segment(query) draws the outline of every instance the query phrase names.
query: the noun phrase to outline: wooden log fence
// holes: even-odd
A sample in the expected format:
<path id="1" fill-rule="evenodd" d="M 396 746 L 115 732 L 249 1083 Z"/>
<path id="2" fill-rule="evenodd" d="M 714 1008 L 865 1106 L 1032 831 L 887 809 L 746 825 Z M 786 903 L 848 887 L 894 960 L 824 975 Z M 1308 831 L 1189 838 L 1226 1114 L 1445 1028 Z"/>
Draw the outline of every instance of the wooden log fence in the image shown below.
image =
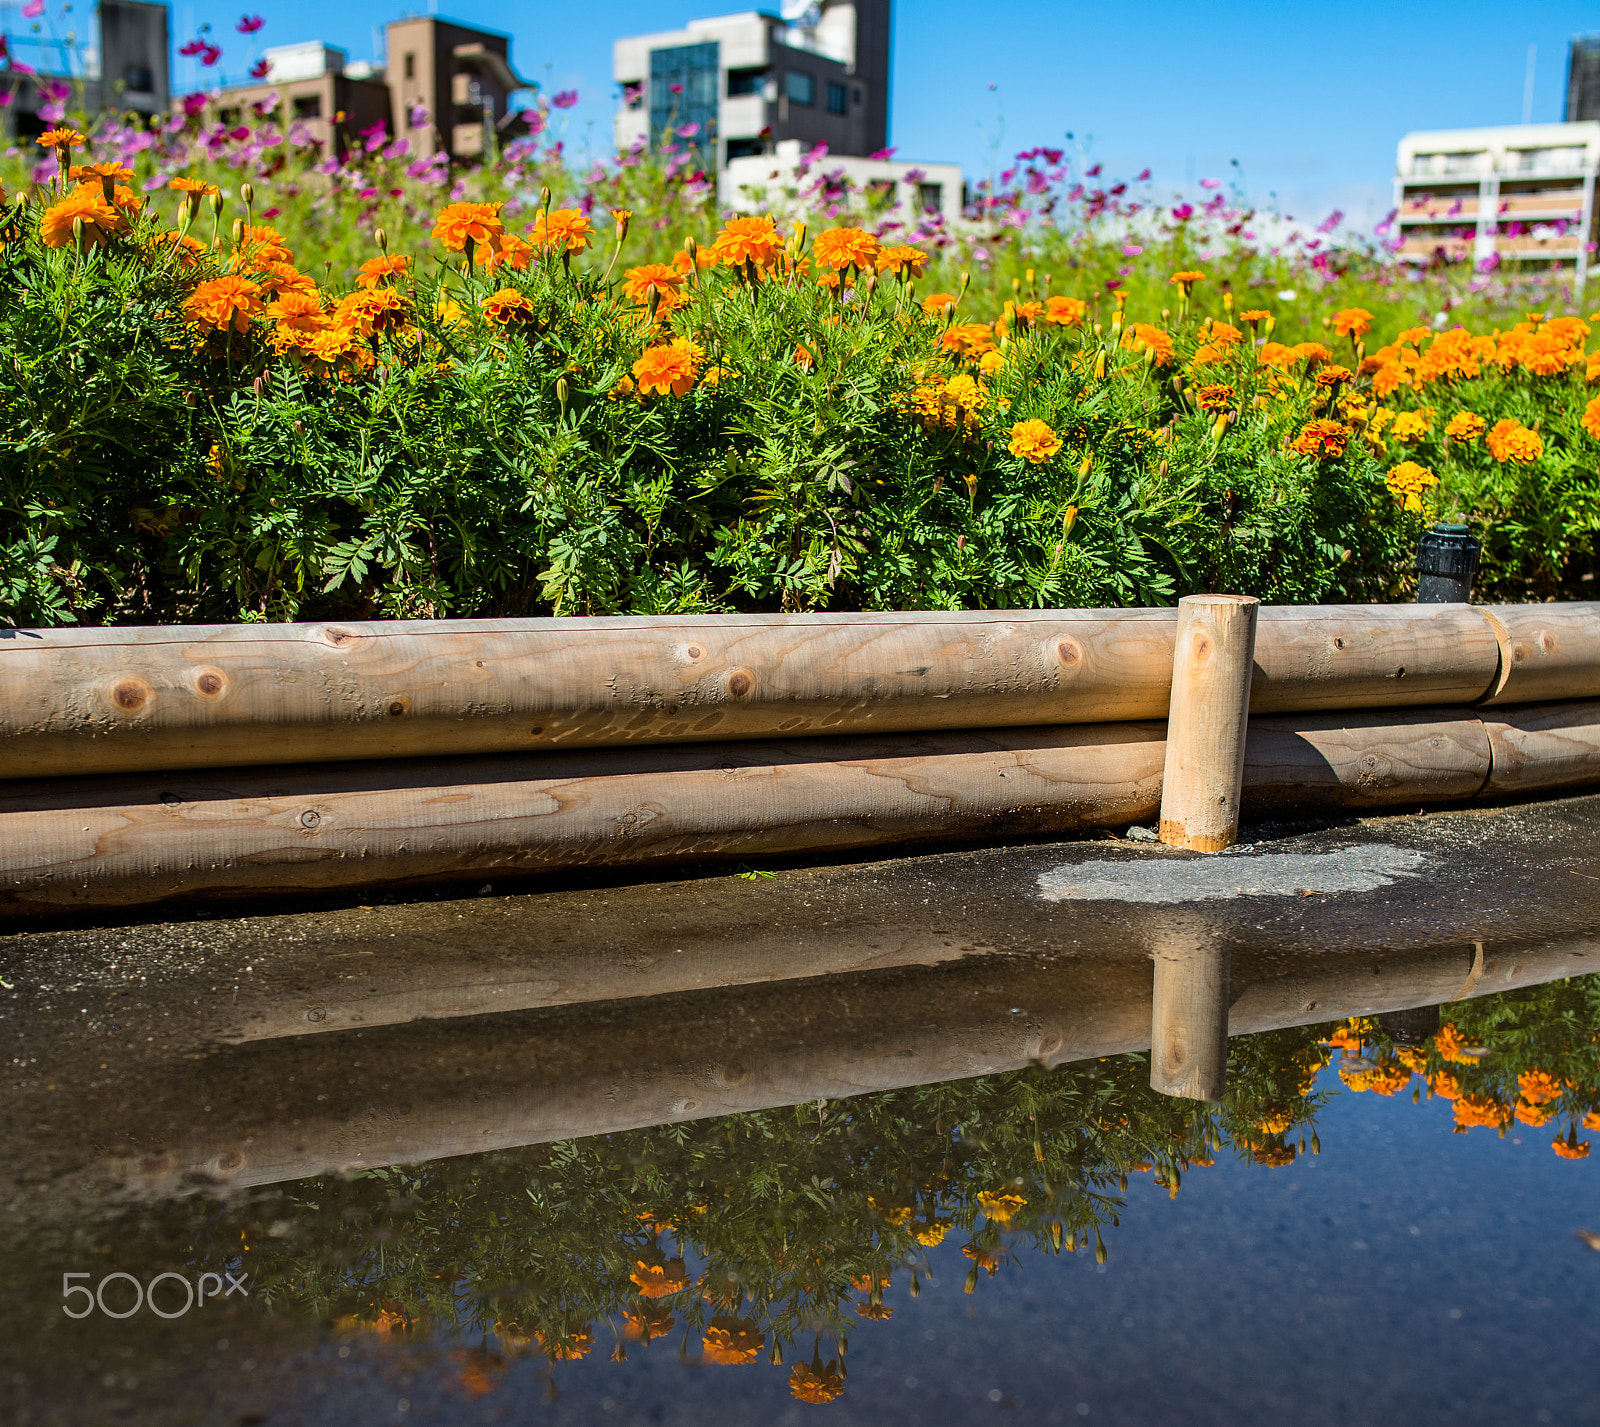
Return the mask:
<path id="1" fill-rule="evenodd" d="M 571 869 L 838 851 L 901 843 L 1055 833 L 1154 821 L 1161 806 L 1179 612 L 1134 610 L 709 617 L 0 632 L 0 855 L 0 918 L 156 904 L 165 900 L 414 884 Z M 1600 603 L 1559 606 L 1361 606 L 1259 610 L 1236 806 L 1246 814 L 1416 805 L 1600 783 Z"/>

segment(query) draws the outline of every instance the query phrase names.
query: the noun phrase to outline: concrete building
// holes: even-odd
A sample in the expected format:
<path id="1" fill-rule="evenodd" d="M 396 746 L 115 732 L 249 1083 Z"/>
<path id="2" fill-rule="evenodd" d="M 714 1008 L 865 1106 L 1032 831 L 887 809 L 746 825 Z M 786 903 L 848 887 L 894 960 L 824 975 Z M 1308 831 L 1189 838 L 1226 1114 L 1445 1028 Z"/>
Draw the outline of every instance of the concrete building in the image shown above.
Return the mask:
<path id="1" fill-rule="evenodd" d="M 32 79 L 14 74 L 13 100 L 0 120 L 18 137 L 33 137 L 50 126 L 38 116 L 41 88 L 52 80 L 63 80 L 81 87 L 83 107 L 90 112 L 111 111 L 153 115 L 167 112 L 170 103 L 168 6 L 163 3 L 146 3 L 142 0 L 101 0 L 95 8 L 95 34 L 90 41 L 43 39 L 28 35 L 7 36 L 13 59 L 32 66 L 37 73 Z"/>
<path id="2" fill-rule="evenodd" d="M 896 220 L 909 230 L 930 214 L 939 214 L 947 224 L 961 219 L 964 202 L 963 170 L 956 164 L 903 162 L 829 154 L 801 176 L 802 148 L 798 139 L 779 140 L 772 154 L 730 158 L 719 177 L 719 201 L 723 208 L 762 214 L 820 182 L 817 197 L 834 182 L 843 182 L 858 190 L 876 190 L 883 218 Z"/>
<path id="3" fill-rule="evenodd" d="M 1575 36 L 1569 43 L 1568 70 L 1565 103 L 1565 119 L 1568 123 L 1600 119 L 1600 35 Z"/>
<path id="4" fill-rule="evenodd" d="M 619 39 L 613 46 L 613 74 L 624 95 L 614 124 L 618 149 L 626 149 L 643 139 L 658 143 L 668 129 L 698 128 L 681 139 L 701 148 L 708 166 L 724 167 L 729 160 L 774 153 L 778 144 L 791 140 L 806 148 L 825 142 L 833 154 L 866 156 L 888 147 L 888 131 L 892 0 L 790 0 L 780 13 L 758 10 L 690 22 L 684 29 Z"/>
<path id="5" fill-rule="evenodd" d="M 510 66 L 510 36 L 431 16 L 412 16 L 389 23 L 386 33 L 386 65 L 348 64 L 345 52 L 317 41 L 266 49 L 267 75 L 261 82 L 221 89 L 210 99 L 205 116 L 210 122 L 234 122 L 256 103 L 278 94 L 284 123 L 300 121 L 332 152 L 344 152 L 362 131 L 384 121 L 392 135 L 408 139 L 414 157 L 426 159 L 443 152 L 452 162 L 476 160 L 493 147 L 495 138 L 509 138 L 526 130 L 509 101 L 515 92 L 529 87 Z"/>
<path id="6" fill-rule="evenodd" d="M 1419 132 L 1406 135 L 1399 143 L 1394 191 L 1402 261 L 1424 262 L 1440 254 L 1451 260 L 1520 262 L 1571 268 L 1578 286 L 1586 280 L 1594 237 L 1595 182 L 1600 169 L 1600 122 L 1592 121 Z"/>

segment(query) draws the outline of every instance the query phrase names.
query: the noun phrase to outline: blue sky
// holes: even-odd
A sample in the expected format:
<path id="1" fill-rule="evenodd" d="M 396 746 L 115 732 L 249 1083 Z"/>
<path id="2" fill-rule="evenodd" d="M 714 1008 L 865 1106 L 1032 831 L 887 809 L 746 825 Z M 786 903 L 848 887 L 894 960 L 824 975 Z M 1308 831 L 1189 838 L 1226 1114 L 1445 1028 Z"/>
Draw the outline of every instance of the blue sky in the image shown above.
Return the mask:
<path id="1" fill-rule="evenodd" d="M 1600 4 L 1534 3 L 1511 6 L 1474 0 L 1335 0 L 1318 6 L 1246 0 L 1212 8 L 1169 0 L 1126 0 L 1120 5 L 1038 0 L 897 0 L 891 140 L 904 158 L 956 160 L 977 176 L 989 171 L 993 157 L 1038 144 L 1061 145 L 1069 132 L 1118 175 L 1153 167 L 1158 188 L 1180 189 L 1205 176 L 1230 177 L 1237 159 L 1249 196 L 1261 203 L 1272 193 L 1291 214 L 1317 220 L 1336 206 L 1355 216 L 1386 210 L 1396 141 L 1408 129 L 1519 122 L 1529 44 L 1538 45 L 1533 116 L 1539 122 L 1562 118 L 1567 39 L 1600 26 Z M 597 4 L 497 4 L 487 0 L 441 0 L 441 13 L 512 33 L 514 63 L 525 76 L 583 96 L 566 121 L 573 148 L 606 149 L 612 108 L 610 44 L 614 36 L 675 27 L 691 17 L 735 11 L 739 4 L 620 0 Z M 347 49 L 354 60 L 374 57 L 373 30 L 403 11 L 386 0 L 348 0 L 334 8 L 308 0 L 250 0 L 266 19 L 257 46 L 319 38 Z M 181 0 L 174 7 L 175 44 L 207 20 L 226 51 L 225 68 L 243 67 L 249 42 L 232 31 L 240 8 Z"/>

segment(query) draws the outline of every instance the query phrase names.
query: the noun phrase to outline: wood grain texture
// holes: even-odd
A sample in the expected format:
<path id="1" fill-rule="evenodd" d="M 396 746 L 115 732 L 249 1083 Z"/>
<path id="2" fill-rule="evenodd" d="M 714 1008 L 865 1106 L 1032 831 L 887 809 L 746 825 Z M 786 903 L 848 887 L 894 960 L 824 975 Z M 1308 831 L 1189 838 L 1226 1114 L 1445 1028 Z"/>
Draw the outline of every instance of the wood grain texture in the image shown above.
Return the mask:
<path id="1" fill-rule="evenodd" d="M 1552 604 L 1491 606 L 1482 610 L 1503 628 L 1509 656 L 1495 690 L 1483 702 L 1491 706 L 1565 699 L 1600 697 L 1600 601 Z"/>
<path id="2" fill-rule="evenodd" d="M 1354 605 L 1261 608 L 1250 707 L 1252 715 L 1311 710 L 1418 706 L 1476 702 L 1493 688 L 1500 662 L 1500 640 L 1480 609 L 1463 605 Z"/>
<path id="3" fill-rule="evenodd" d="M 1159 610 L 947 612 L 394 622 L 4 632 L 0 642 L 0 769 L 17 778 L 153 769 L 540 751 L 555 749 L 1163 718 L 1166 708 L 1174 612 Z"/>
<path id="4" fill-rule="evenodd" d="M 1227 948 L 1198 931 L 1190 933 L 1175 925 L 1168 939 L 1153 950 L 1153 987 L 1151 1033 L 1150 1084 L 1157 1092 L 1176 1097 L 1220 1103 L 1226 1090 L 1229 1019 L 1230 956 Z"/>
<path id="5" fill-rule="evenodd" d="M 917 840 L 1021 834 L 1133 823 L 1153 816 L 1158 805 L 1163 752 L 1161 724 L 1155 723 L 856 739 L 594 751 L 555 755 L 332 765 L 10 784 L 0 787 L 0 916 L 79 906 L 134 905 L 173 897 L 379 885 L 592 867 L 848 849 Z"/>
<path id="6" fill-rule="evenodd" d="M 393 622 L 0 631 L 0 773 L 21 777 L 712 741 L 1164 718 L 1168 712 L 1176 610 L 1150 609 Z M 1463 606 L 1353 606 L 1266 609 L 1259 619 L 1251 712 L 1474 702 L 1496 686 L 1500 642 L 1481 611 Z M 1500 700 L 1600 694 L 1600 647 L 1586 642 L 1585 616 L 1534 606 L 1536 630 L 1523 641 L 1525 669 L 1502 692 Z"/>
<path id="7" fill-rule="evenodd" d="M 1483 718 L 1492 758 L 1492 769 L 1482 791 L 1485 796 L 1503 796 L 1529 791 L 1600 783 L 1600 699 L 1497 709 Z"/>
<path id="8" fill-rule="evenodd" d="M 1252 597 L 1225 595 L 1189 596 L 1180 601 L 1174 660 L 1159 832 L 1162 843 L 1197 851 L 1216 853 L 1236 840 L 1259 602 Z"/>
<path id="9" fill-rule="evenodd" d="M 1491 758 L 1488 733 L 1472 709 L 1383 710 L 1251 718 L 1243 775 L 1243 804 L 1253 817 L 1304 808 L 1344 807 L 1356 809 L 1471 798 L 1483 787 L 1490 774 Z"/>

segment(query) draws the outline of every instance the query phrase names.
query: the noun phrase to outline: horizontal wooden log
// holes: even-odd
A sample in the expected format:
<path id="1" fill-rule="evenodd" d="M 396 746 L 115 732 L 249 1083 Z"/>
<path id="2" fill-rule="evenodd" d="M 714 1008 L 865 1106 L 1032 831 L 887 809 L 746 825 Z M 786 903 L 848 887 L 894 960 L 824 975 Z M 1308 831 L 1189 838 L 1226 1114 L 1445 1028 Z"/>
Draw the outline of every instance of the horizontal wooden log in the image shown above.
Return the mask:
<path id="1" fill-rule="evenodd" d="M 1558 700 L 1600 697 L 1600 600 L 1568 603 L 1484 607 L 1482 612 L 1500 626 L 1504 651 L 1500 675 L 1486 703 L 1494 706 Z"/>
<path id="2" fill-rule="evenodd" d="M 1498 708 L 1484 715 L 1484 726 L 1492 751 L 1492 771 L 1483 788 L 1484 795 L 1505 796 L 1539 790 L 1600 783 L 1600 700 Z"/>
<path id="3" fill-rule="evenodd" d="M 1056 833 L 1148 821 L 1159 809 L 1165 726 L 1154 722 L 848 739 L 598 750 L 504 758 L 396 761 L 0 784 L 0 918 L 77 908 L 140 905 L 182 896 L 232 896 L 485 878 L 492 875 L 853 849 L 908 842 Z M 1470 710 L 1256 719 L 1247 742 L 1243 797 L 1246 813 L 1393 806 L 1471 798 L 1490 778 L 1490 736 Z M 1558 780 L 1525 786 L 1576 786 L 1600 779 L 1593 765 L 1534 741 L 1522 755 L 1528 768 L 1553 755 L 1562 761 Z"/>
<path id="4" fill-rule="evenodd" d="M 350 623 L 0 631 L 0 769 L 15 777 L 493 753 L 664 743 L 1109 722 L 1167 716 L 1177 612 L 1147 609 Z M 1468 606 L 1353 606 L 1262 609 L 1252 690 L 1252 713 L 1473 702 L 1495 687 L 1502 643 L 1480 612 Z"/>

